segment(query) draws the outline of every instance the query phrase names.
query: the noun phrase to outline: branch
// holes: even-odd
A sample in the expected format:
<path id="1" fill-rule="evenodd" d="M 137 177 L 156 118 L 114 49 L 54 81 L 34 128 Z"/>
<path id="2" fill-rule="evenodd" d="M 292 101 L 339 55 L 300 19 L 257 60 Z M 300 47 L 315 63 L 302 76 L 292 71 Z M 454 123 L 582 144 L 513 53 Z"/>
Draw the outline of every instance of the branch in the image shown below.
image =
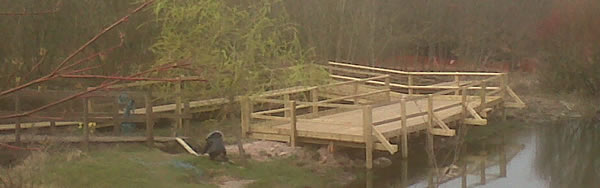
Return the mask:
<path id="1" fill-rule="evenodd" d="M 131 15 L 132 15 L 140 11 L 154 2 L 154 0 L 151 0 L 144 3 L 135 9 L 127 15 L 123 17 L 104 29 L 83 45 L 78 49 L 63 60 L 53 72 L 52 74 L 55 74 L 65 66 L 65 64 L 71 60 L 74 57 L 98 39 L 107 32 L 111 30 L 122 23 L 127 21 Z"/>
<path id="2" fill-rule="evenodd" d="M 56 74 L 60 71 L 74 66 L 83 62 L 86 58 L 68 66 L 67 68 L 64 68 L 67 62 L 68 62 L 78 54 L 80 53 L 92 43 L 107 32 L 111 30 L 115 27 L 124 22 L 127 21 L 130 16 L 140 11 L 154 2 L 154 0 L 150 0 L 141 5 L 131 12 L 103 30 L 83 45 L 77 50 L 71 54 L 59 64 L 57 68 L 54 69 L 51 73 L 47 75 L 29 82 L 7 90 L 0 92 L 0 97 L 20 90 L 35 84 L 41 83 L 52 79 L 56 78 Z M 93 56 L 100 55 L 99 53 L 92 55 Z M 90 58 L 92 57 L 87 57 Z"/>
<path id="3" fill-rule="evenodd" d="M 112 76 L 98 75 L 83 75 L 65 74 L 61 74 L 60 77 L 67 78 L 97 78 L 113 80 L 117 80 L 136 81 L 163 81 L 167 82 L 188 81 L 206 81 L 206 80 L 199 78 L 192 78 L 172 79 L 155 78 L 139 77 L 135 78 L 127 77 Z"/>
<path id="4" fill-rule="evenodd" d="M 59 11 L 62 5 L 62 1 L 58 1 L 54 8 L 52 9 L 42 11 L 34 12 L 27 12 L 24 10 L 21 12 L 0 12 L 0 16 L 25 16 L 38 15 L 51 14 L 55 13 Z"/>

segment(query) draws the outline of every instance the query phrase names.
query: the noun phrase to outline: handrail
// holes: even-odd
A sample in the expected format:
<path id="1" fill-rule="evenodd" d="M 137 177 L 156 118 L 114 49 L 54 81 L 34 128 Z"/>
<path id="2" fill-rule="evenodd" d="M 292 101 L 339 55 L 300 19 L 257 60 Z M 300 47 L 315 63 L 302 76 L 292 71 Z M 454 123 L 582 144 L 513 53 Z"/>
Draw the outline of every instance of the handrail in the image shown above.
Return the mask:
<path id="1" fill-rule="evenodd" d="M 465 76 L 493 76 L 502 75 L 506 73 L 493 73 L 471 72 L 413 72 L 394 70 L 382 68 L 372 67 L 367 66 L 350 64 L 344 63 L 340 63 L 329 61 L 327 64 L 347 67 L 364 69 L 378 71 L 398 74 L 407 75 L 420 75 L 441 76 L 448 76 L 452 75 Z"/>

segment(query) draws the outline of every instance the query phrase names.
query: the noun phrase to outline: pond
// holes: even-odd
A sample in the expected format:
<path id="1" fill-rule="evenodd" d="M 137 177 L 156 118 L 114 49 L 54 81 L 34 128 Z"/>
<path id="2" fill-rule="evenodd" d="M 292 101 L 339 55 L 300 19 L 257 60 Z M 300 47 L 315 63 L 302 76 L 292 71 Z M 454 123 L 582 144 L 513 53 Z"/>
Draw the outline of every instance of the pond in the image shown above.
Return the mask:
<path id="1" fill-rule="evenodd" d="M 448 144 L 444 147 L 435 149 L 435 159 L 425 152 L 423 145 L 413 144 L 407 160 L 402 160 L 397 154 L 392 156 L 393 165 L 366 173 L 349 187 L 489 187 L 493 188 L 516 187 L 538 188 L 587 187 L 600 187 L 600 122 L 593 122 L 585 120 L 569 119 L 537 125 L 530 125 L 519 122 L 496 122 L 486 126 L 468 128 L 463 144 Z M 436 140 L 437 144 L 442 140 Z"/>

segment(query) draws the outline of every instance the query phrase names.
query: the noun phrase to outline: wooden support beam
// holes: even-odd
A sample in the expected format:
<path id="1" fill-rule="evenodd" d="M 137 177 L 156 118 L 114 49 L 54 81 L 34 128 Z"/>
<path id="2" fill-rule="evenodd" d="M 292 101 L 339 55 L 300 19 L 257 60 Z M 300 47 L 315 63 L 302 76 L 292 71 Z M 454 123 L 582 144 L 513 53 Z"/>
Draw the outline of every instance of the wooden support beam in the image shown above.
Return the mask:
<path id="1" fill-rule="evenodd" d="M 506 87 L 508 94 L 517 102 L 512 104 L 511 104 L 506 107 L 517 108 L 525 108 L 526 106 L 526 105 L 514 91 L 508 86 Z"/>
<path id="2" fill-rule="evenodd" d="M 434 152 L 433 127 L 433 95 L 429 93 L 427 100 L 428 124 L 427 122 L 426 150 L 428 154 L 430 166 L 433 166 L 433 162 L 432 160 L 435 156 Z"/>
<path id="3" fill-rule="evenodd" d="M 470 125 L 487 125 L 487 120 L 485 119 L 478 119 L 470 118 L 466 118 L 465 120 L 464 118 L 464 123 Z"/>
<path id="4" fill-rule="evenodd" d="M 402 131 L 401 135 L 402 153 L 402 157 L 403 159 L 407 159 L 408 155 L 408 133 L 406 109 L 406 101 L 403 97 L 401 100 L 401 106 L 400 110 L 401 116 L 401 127 Z"/>
<path id="5" fill-rule="evenodd" d="M 297 144 L 297 136 L 296 121 L 297 123 L 296 116 L 296 106 L 295 101 L 290 101 L 289 104 L 290 110 L 289 108 L 289 112 L 290 118 L 289 116 L 290 122 L 290 143 L 291 147 L 295 148 Z"/>
<path id="6" fill-rule="evenodd" d="M 364 106 L 362 111 L 363 113 L 363 134 L 365 143 L 366 161 L 366 168 L 368 169 L 372 169 L 373 165 L 373 154 L 372 127 L 372 107 L 368 105 Z"/>
<path id="7" fill-rule="evenodd" d="M 450 128 L 450 130 L 435 128 L 434 127 L 431 131 L 432 134 L 434 135 L 445 136 L 449 137 L 454 136 L 456 135 L 455 130 L 451 130 Z"/>
<path id="8" fill-rule="evenodd" d="M 375 136 L 378 140 L 386 149 L 392 155 L 398 151 L 398 146 L 396 145 L 392 145 L 381 132 L 380 133 L 377 129 L 373 128 L 372 130 Z"/>
<path id="9" fill-rule="evenodd" d="M 154 135 L 153 130 L 154 126 L 153 113 L 153 108 L 151 96 L 151 92 L 150 94 L 149 92 L 144 95 L 144 98 L 146 110 L 145 117 L 146 115 L 146 143 L 148 147 L 153 147 L 154 145 Z"/>

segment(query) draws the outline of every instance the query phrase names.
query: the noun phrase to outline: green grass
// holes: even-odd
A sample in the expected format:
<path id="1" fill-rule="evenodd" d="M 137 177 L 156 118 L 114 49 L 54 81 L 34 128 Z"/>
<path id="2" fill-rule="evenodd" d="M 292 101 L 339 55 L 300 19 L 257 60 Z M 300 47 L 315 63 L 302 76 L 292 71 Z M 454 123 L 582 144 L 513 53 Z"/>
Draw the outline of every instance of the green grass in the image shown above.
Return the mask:
<path id="1" fill-rule="evenodd" d="M 150 149 L 143 146 L 129 144 L 131 145 L 110 146 L 110 148 L 98 148 L 70 161 L 66 160 L 68 154 L 53 154 L 46 162 L 40 176 L 40 183 L 49 187 L 151 187 L 216 187 L 211 180 L 220 177 L 225 176 L 246 180 L 256 180 L 248 187 L 335 187 L 334 180 L 337 169 L 332 169 L 327 172 L 315 173 L 315 168 L 301 167 L 296 165 L 294 158 L 282 159 L 266 162 L 249 161 L 243 165 L 214 162 L 205 157 L 196 157 L 186 154 L 170 155 L 156 149 Z"/>

